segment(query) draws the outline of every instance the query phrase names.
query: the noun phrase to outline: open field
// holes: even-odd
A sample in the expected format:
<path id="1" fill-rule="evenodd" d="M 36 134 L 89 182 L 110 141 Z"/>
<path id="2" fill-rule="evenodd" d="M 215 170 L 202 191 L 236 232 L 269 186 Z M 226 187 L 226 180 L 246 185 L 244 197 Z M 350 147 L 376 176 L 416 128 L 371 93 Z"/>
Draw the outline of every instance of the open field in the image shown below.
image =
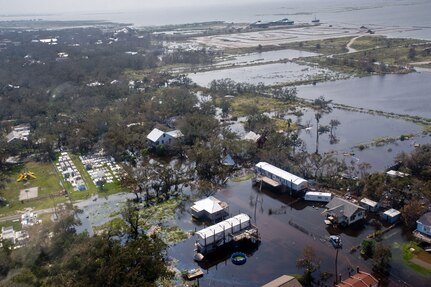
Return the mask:
<path id="1" fill-rule="evenodd" d="M 115 181 L 111 183 L 105 183 L 103 189 L 97 188 L 93 182 L 79 159 L 77 155 L 72 155 L 71 158 L 79 171 L 87 187 L 87 191 L 74 191 L 72 185 L 64 180 L 60 174 L 56 170 L 52 163 L 29 162 L 22 166 L 18 166 L 7 175 L 8 181 L 4 190 L 0 194 L 7 200 L 8 206 L 0 207 L 0 215 L 9 215 L 21 210 L 28 208 L 36 210 L 40 209 L 51 208 L 55 205 L 67 201 L 67 198 L 62 194 L 63 186 L 69 195 L 72 201 L 84 199 L 96 194 L 103 196 L 117 193 L 123 190 L 119 182 Z M 38 192 L 37 197 L 21 200 L 19 198 L 21 190 L 30 190 L 34 188 L 38 188 Z M 36 177 L 35 179 L 30 179 L 25 182 L 17 182 L 17 179 L 21 173 L 26 171 L 30 171 L 34 173 Z"/>
<path id="2" fill-rule="evenodd" d="M 2 192 L 2 196 L 5 197 L 8 202 L 9 206 L 1 207 L 0 210 L 0 214 L 10 214 L 25 208 L 41 209 L 54 207 L 53 206 L 58 203 L 65 202 L 66 198 L 60 194 L 62 187 L 60 184 L 60 180 L 53 165 L 50 163 L 43 163 L 29 162 L 22 166 L 20 166 L 8 174 L 9 181 Z M 20 190 L 32 188 L 34 187 L 38 187 L 38 197 L 33 199 L 20 201 L 19 198 Z M 30 179 L 26 182 L 17 182 L 17 179 L 20 174 L 26 171 L 32 171 L 36 177 L 35 179 Z"/>

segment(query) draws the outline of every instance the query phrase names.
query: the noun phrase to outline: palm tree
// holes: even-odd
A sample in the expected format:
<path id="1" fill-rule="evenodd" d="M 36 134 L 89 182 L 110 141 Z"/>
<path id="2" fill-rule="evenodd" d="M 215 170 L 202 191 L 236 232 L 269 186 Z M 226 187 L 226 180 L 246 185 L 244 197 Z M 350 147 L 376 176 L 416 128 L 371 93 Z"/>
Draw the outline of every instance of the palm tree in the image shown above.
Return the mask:
<path id="1" fill-rule="evenodd" d="M 316 127 L 316 152 L 314 153 L 318 154 L 319 138 L 319 122 L 322 117 L 322 114 L 321 113 L 317 113 L 315 114 L 316 124 L 317 122 Z"/>

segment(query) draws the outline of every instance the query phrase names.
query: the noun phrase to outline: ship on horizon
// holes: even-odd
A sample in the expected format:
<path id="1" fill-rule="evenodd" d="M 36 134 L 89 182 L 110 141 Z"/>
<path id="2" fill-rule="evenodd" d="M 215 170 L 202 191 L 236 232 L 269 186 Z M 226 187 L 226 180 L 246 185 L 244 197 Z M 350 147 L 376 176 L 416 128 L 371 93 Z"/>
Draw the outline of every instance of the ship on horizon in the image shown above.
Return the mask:
<path id="1" fill-rule="evenodd" d="M 275 21 L 268 22 L 264 22 L 260 20 L 250 24 L 250 27 L 259 28 L 266 28 L 276 26 L 293 25 L 294 23 L 294 21 L 287 18 L 283 18 L 283 19 Z"/>

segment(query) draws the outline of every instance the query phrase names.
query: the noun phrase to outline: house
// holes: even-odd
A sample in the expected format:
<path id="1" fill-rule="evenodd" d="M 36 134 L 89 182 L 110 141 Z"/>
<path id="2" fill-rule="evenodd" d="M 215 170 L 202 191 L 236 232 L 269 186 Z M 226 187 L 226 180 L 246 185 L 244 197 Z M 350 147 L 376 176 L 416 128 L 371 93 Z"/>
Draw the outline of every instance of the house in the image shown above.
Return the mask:
<path id="1" fill-rule="evenodd" d="M 13 226 L 8 226 L 10 227 L 2 227 L 1 238 L 2 241 L 6 240 L 10 240 L 13 245 L 15 242 L 15 232 Z"/>
<path id="2" fill-rule="evenodd" d="M 409 174 L 393 170 L 390 170 L 386 172 L 387 175 L 391 177 L 407 177 L 408 175 Z"/>
<path id="3" fill-rule="evenodd" d="M 261 137 L 261 135 L 257 134 L 252 131 L 250 131 L 245 135 L 244 135 L 243 139 L 245 140 L 249 140 L 254 142 L 257 143 Z"/>
<path id="4" fill-rule="evenodd" d="M 194 204 L 191 208 L 192 216 L 198 219 L 203 219 L 201 218 L 212 220 L 210 221 L 215 221 L 224 217 L 228 214 L 228 204 L 219 200 L 211 195 L 210 197 L 194 202 Z"/>
<path id="5" fill-rule="evenodd" d="M 374 212 L 378 211 L 379 207 L 380 207 L 378 203 L 367 198 L 364 198 L 360 200 L 359 205 L 367 210 L 367 211 Z"/>
<path id="6" fill-rule="evenodd" d="M 414 236 L 420 240 L 429 243 L 431 243 L 431 212 L 428 212 L 423 215 L 416 221 L 417 225 L 416 229 L 413 233 Z"/>
<path id="7" fill-rule="evenodd" d="M 326 210 L 328 220 L 335 224 L 342 226 L 347 226 L 364 218 L 365 216 L 365 210 L 364 208 L 345 199 L 339 197 L 335 197 L 326 205 L 327 211 Z"/>
<path id="8" fill-rule="evenodd" d="M 180 130 L 174 130 L 169 132 L 165 132 L 160 130 L 156 128 L 155 128 L 147 135 L 147 139 L 149 140 L 151 147 L 155 147 L 159 145 L 165 145 L 173 143 L 176 140 L 182 137 L 183 137 L 183 135 Z"/>
<path id="9" fill-rule="evenodd" d="M 302 287 L 301 283 L 294 277 L 292 276 L 287 275 L 283 275 L 279 277 L 264 285 L 261 286 L 263 287 Z"/>
<path id="10" fill-rule="evenodd" d="M 335 285 L 337 287 L 378 287 L 379 283 L 379 282 L 375 277 L 368 273 L 364 272 L 358 270 L 356 274 L 355 274 Z"/>
<path id="11" fill-rule="evenodd" d="M 251 141 L 257 144 L 258 147 L 260 147 L 265 143 L 266 139 L 266 137 L 256 133 L 252 131 L 251 131 L 244 135 L 243 140 Z"/>
<path id="12" fill-rule="evenodd" d="M 26 124 L 21 124 L 23 125 L 20 125 L 13 127 L 11 132 L 7 135 L 7 143 L 9 143 L 15 140 L 20 140 L 27 141 L 30 133 L 30 125 Z"/>
<path id="13" fill-rule="evenodd" d="M 234 167 L 236 163 L 235 162 L 230 154 L 228 154 L 223 158 L 222 163 L 224 166 L 233 167 Z"/>
<path id="14" fill-rule="evenodd" d="M 301 191 L 308 188 L 308 181 L 295 175 L 283 170 L 268 163 L 264 162 L 259 162 L 255 167 L 256 173 L 261 176 L 257 178 L 258 181 L 262 181 L 274 187 L 281 185 L 288 187 L 293 191 Z"/>
<path id="15" fill-rule="evenodd" d="M 389 222 L 389 223 L 393 223 L 397 222 L 400 218 L 401 214 L 401 212 L 395 209 L 391 208 L 383 213 L 383 219 Z"/>

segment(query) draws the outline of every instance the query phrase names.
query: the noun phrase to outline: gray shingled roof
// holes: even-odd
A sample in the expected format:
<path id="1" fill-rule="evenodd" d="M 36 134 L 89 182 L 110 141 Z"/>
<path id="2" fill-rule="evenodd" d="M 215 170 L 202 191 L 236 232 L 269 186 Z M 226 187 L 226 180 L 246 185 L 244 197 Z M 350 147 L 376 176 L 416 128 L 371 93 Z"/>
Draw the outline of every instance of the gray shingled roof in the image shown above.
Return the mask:
<path id="1" fill-rule="evenodd" d="M 427 226 L 431 226 L 431 212 L 427 212 L 429 213 L 426 213 L 419 218 L 418 222 L 422 223 L 422 224 Z"/>
<path id="2" fill-rule="evenodd" d="M 360 207 L 360 206 L 342 198 L 336 197 L 334 197 L 326 206 L 327 209 L 329 209 L 328 211 L 336 212 L 342 214 L 347 217 L 351 216 L 360 209 L 360 210 L 364 210 L 364 208 Z"/>

